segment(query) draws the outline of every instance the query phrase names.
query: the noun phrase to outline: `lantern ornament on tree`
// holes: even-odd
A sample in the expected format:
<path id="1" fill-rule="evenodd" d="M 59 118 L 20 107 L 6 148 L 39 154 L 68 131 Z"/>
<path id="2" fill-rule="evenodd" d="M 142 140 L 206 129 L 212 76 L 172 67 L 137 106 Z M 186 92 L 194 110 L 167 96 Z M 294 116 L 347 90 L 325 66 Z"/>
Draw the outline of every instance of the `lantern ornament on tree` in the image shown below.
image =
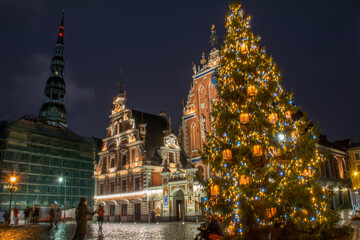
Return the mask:
<path id="1" fill-rule="evenodd" d="M 289 110 L 285 112 L 285 115 L 286 119 L 291 119 L 291 111 Z"/>
<path id="2" fill-rule="evenodd" d="M 277 122 L 278 118 L 277 113 L 270 113 L 269 116 L 269 121 L 273 124 L 275 124 Z"/>
<path id="3" fill-rule="evenodd" d="M 211 187 L 211 195 L 213 196 L 215 196 L 219 195 L 219 186 L 217 185 L 215 185 Z"/>
<path id="4" fill-rule="evenodd" d="M 246 175 L 241 175 L 240 178 L 240 183 L 241 185 L 245 185 L 249 184 L 250 180 L 249 177 L 245 176 Z"/>
<path id="5" fill-rule="evenodd" d="M 280 154 L 279 148 L 273 147 L 271 150 L 272 154 L 275 156 L 279 156 Z"/>
<path id="6" fill-rule="evenodd" d="M 241 47 L 241 52 L 244 54 L 248 53 L 247 52 L 247 47 L 245 43 L 243 43 L 242 45 L 241 43 L 240 49 Z"/>
<path id="7" fill-rule="evenodd" d="M 241 124 L 245 124 L 249 123 L 249 114 L 247 113 L 241 113 L 240 116 L 240 122 Z"/>
<path id="8" fill-rule="evenodd" d="M 266 209 L 266 214 L 268 218 L 269 218 L 273 217 L 276 213 L 276 208 L 270 208 Z"/>
<path id="9" fill-rule="evenodd" d="M 222 153 L 223 155 L 223 159 L 226 160 L 230 160 L 232 157 L 232 151 L 229 149 L 225 149 L 225 151 L 224 149 Z"/>
<path id="10" fill-rule="evenodd" d="M 256 156 L 261 156 L 262 154 L 261 145 L 254 145 L 253 148 L 253 155 Z"/>
<path id="11" fill-rule="evenodd" d="M 253 96 L 256 94 L 256 89 L 254 85 L 249 85 L 247 89 L 247 91 L 248 95 L 252 97 Z"/>

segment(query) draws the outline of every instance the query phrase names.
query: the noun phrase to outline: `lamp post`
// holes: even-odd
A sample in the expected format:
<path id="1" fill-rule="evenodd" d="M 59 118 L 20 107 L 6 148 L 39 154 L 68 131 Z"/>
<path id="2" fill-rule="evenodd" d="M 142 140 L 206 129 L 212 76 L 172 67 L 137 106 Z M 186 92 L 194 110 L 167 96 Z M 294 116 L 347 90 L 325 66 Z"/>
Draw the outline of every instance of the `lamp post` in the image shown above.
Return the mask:
<path id="1" fill-rule="evenodd" d="M 11 217 L 11 209 L 12 197 L 12 193 L 18 190 L 19 189 L 15 186 L 16 178 L 17 177 L 12 176 L 14 177 L 10 177 L 10 183 L 6 186 L 5 187 L 10 193 L 10 197 L 9 210 L 9 214 Z M 10 219 L 9 223 L 11 221 Z"/>
<path id="2" fill-rule="evenodd" d="M 63 219 L 64 223 L 66 219 L 66 178 L 60 177 L 59 176 L 59 181 L 61 184 L 64 180 L 64 187 L 65 191 L 64 192 L 65 196 L 64 203 L 64 221 Z"/>

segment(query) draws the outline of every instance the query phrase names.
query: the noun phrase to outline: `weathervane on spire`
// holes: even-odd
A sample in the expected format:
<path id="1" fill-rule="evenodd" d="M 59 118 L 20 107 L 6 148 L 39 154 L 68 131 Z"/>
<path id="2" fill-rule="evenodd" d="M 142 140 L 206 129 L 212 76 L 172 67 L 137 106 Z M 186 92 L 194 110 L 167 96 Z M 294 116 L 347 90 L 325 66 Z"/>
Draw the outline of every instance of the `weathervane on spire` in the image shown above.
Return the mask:
<path id="1" fill-rule="evenodd" d="M 123 76 L 123 67 L 121 67 L 120 70 L 120 83 L 118 85 L 119 89 L 119 93 L 124 93 L 124 89 Z"/>
<path id="2" fill-rule="evenodd" d="M 214 23 L 211 27 L 211 30 L 210 41 L 209 41 L 212 47 L 215 48 L 218 42 L 218 36 L 216 34 L 215 26 Z"/>

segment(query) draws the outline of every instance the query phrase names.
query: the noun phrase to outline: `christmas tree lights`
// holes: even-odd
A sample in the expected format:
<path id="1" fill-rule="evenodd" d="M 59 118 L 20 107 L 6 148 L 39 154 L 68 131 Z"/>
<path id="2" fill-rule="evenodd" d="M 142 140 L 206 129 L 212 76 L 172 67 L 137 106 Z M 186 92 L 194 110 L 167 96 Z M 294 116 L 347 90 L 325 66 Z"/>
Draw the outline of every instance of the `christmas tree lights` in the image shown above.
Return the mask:
<path id="1" fill-rule="evenodd" d="M 230 7 L 225 24 L 227 31 L 224 45 L 221 51 L 221 58 L 220 65 L 217 71 L 217 82 L 218 100 L 214 104 L 213 113 L 212 132 L 208 137 L 207 143 L 202 154 L 202 159 L 204 163 L 208 164 L 215 175 L 209 179 L 202 181 L 204 189 L 209 197 L 205 205 L 206 210 L 222 214 L 227 234 L 241 235 L 246 232 L 264 229 L 296 229 L 302 231 L 308 231 L 320 226 L 326 222 L 326 207 L 330 192 L 320 187 L 316 182 L 321 162 L 321 157 L 316 148 L 318 129 L 312 125 L 305 114 L 300 116 L 298 107 L 293 104 L 293 95 L 286 92 L 280 84 L 281 80 L 281 73 L 272 58 L 267 55 L 265 48 L 260 47 L 260 37 L 254 35 L 250 27 L 250 16 L 245 17 L 240 4 L 235 1 Z"/>

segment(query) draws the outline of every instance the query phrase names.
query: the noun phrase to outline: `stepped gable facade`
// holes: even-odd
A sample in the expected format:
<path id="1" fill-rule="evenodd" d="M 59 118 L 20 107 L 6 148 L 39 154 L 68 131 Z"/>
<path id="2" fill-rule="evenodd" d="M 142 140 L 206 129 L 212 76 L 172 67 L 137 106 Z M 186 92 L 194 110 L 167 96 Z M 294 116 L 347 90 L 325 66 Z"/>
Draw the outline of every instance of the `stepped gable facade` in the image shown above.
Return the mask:
<path id="1" fill-rule="evenodd" d="M 126 108 L 126 95 L 122 88 L 113 102 L 113 107 L 110 117 L 110 126 L 106 129 L 107 135 L 103 140 L 103 144 L 99 156 L 99 160 L 94 173 L 96 183 L 95 187 L 96 191 L 95 197 L 96 203 L 105 205 L 105 217 L 110 221 L 122 221 L 126 222 L 137 221 L 148 221 L 149 214 L 155 211 L 158 221 L 188 220 L 195 220 L 196 211 L 199 211 L 199 206 L 194 203 L 194 176 L 196 171 L 185 152 L 179 144 L 178 138 L 174 135 L 166 118 L 165 112 L 155 115 Z"/>

